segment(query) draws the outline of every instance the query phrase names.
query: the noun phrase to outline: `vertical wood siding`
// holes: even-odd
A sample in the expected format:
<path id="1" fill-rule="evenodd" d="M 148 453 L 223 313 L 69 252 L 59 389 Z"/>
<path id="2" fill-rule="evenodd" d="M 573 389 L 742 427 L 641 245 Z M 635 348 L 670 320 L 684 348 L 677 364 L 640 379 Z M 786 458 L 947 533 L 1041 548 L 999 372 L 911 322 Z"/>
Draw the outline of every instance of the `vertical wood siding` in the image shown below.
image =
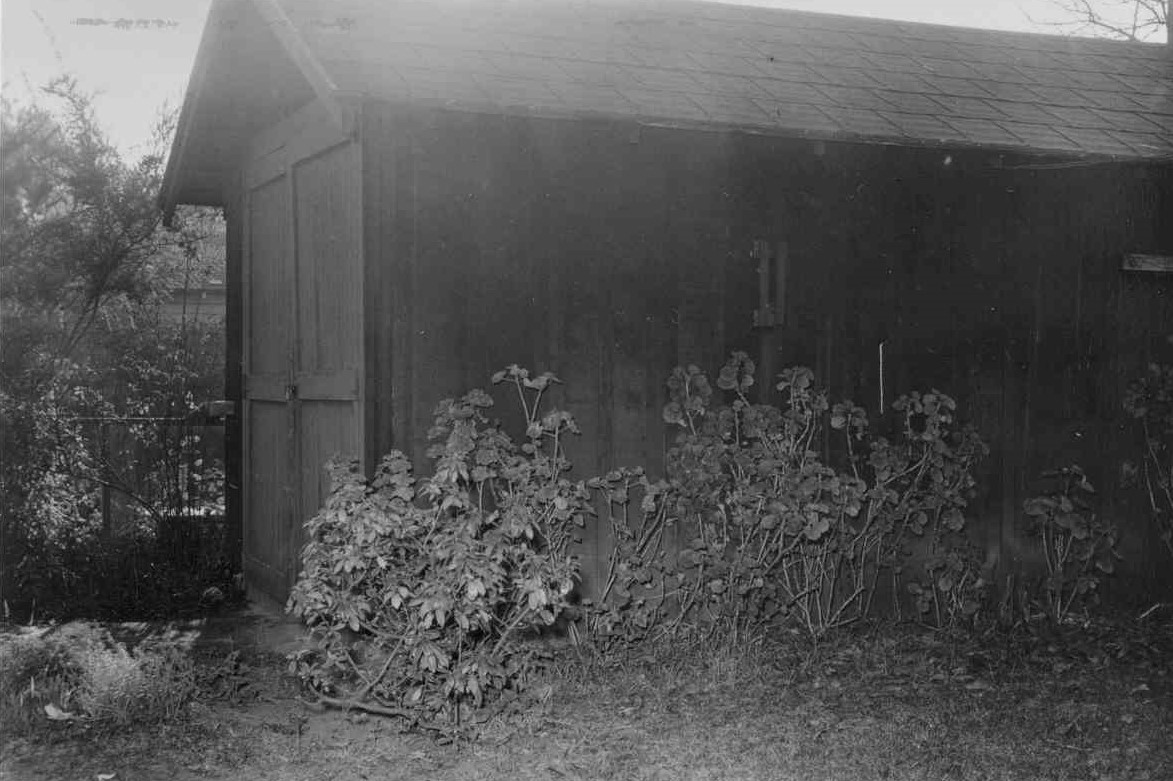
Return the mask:
<path id="1" fill-rule="evenodd" d="M 1155 183 L 1141 168 L 1010 169 L 992 155 L 915 150 L 802 142 L 738 135 L 405 109 L 369 104 L 362 118 L 368 380 L 378 453 L 399 446 L 421 463 L 433 406 L 439 399 L 487 384 L 491 372 L 513 362 L 556 373 L 567 382 L 551 399 L 574 413 L 584 432 L 569 448 L 582 476 L 624 465 L 645 465 L 657 475 L 674 434 L 659 420 L 667 372 L 679 362 L 715 371 L 731 351 L 776 343 L 776 366 L 811 364 L 837 397 L 850 396 L 874 410 L 879 397 L 878 345 L 885 343 L 884 397 L 935 386 L 954 394 L 994 446 L 975 510 L 983 515 L 977 537 L 1018 556 L 1023 536 L 1017 512 L 1033 474 L 1071 454 L 1089 465 L 1103 460 L 1092 447 L 1068 448 L 1074 423 L 1097 428 L 1078 441 L 1093 444 L 1115 425 L 1123 376 L 1140 366 L 1140 335 L 1119 327 L 1124 299 L 1141 297 L 1134 319 L 1167 328 L 1169 314 L 1151 282 L 1123 282 L 1118 254 L 1161 245 Z M 764 343 L 751 318 L 759 300 L 756 261 L 749 256 L 755 239 L 787 243 L 790 266 L 785 324 Z M 608 548 L 605 530 L 589 530 L 583 549 L 588 584 L 601 578 Z M 499 414 L 517 430 L 511 399 L 499 395 Z"/>
<path id="2" fill-rule="evenodd" d="M 582 476 L 617 467 L 643 465 L 659 475 L 670 436 L 661 419 L 664 379 L 679 360 L 716 368 L 731 347 L 752 344 L 750 320 L 734 298 L 756 293 L 756 278 L 738 195 L 730 192 L 729 149 L 698 147 L 669 133 L 632 134 L 629 128 L 608 123 L 562 123 L 441 113 L 396 113 L 375 109 L 364 116 L 364 215 L 368 258 L 367 333 L 377 385 L 381 449 L 394 445 L 411 453 L 421 467 L 433 407 L 441 398 L 486 385 L 492 372 L 512 362 L 555 373 L 566 382 L 554 391 L 549 402 L 573 412 L 583 432 L 567 449 Z M 587 588 L 601 579 L 609 547 L 605 529 L 588 529 L 582 550 Z M 521 430 L 513 398 L 497 392 L 497 413 L 516 434 Z"/>

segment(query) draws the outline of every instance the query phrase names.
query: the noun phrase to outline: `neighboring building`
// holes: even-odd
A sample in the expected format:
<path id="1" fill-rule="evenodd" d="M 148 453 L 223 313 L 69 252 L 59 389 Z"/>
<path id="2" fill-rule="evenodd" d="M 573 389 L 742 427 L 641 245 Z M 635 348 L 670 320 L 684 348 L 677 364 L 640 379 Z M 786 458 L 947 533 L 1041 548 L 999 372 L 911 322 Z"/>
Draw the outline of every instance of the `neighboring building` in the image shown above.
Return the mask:
<path id="1" fill-rule="evenodd" d="M 834 393 L 875 406 L 881 394 L 937 386 L 956 396 L 994 446 L 978 525 L 994 558 L 1017 556 L 1019 507 L 1030 478 L 1044 468 L 1078 459 L 1123 507 L 1129 498 L 1112 488 L 1125 442 L 1117 414 L 1122 385 L 1165 346 L 1173 289 L 1162 275 L 1120 271 L 1126 254 L 1173 255 L 1173 60 L 1169 47 L 943 27 L 694 2 L 515 0 L 215 0 L 204 35 L 167 172 L 163 201 L 225 206 L 228 222 L 229 393 L 242 410 L 235 510 L 243 520 L 243 563 L 251 586 L 282 599 L 296 576 L 302 524 L 324 497 L 323 462 L 337 451 L 359 454 L 368 466 L 393 446 L 421 459 L 435 401 L 485 384 L 492 371 L 514 362 L 557 373 L 567 383 L 559 398 L 584 429 L 571 454 L 587 475 L 620 464 L 660 469 L 669 436 L 660 414 L 667 372 L 680 362 L 716 369 L 733 348 L 754 352 L 766 374 L 795 363 L 811 365 Z M 584 574 L 588 591 L 606 566 L 606 532 L 588 529 Z"/>
<path id="2" fill-rule="evenodd" d="M 226 288 L 223 281 L 213 281 L 204 284 L 174 291 L 172 297 L 161 305 L 164 317 L 173 321 L 197 321 L 209 323 L 224 322 L 226 313 Z"/>
<path id="3" fill-rule="evenodd" d="M 162 312 L 165 318 L 178 322 L 185 320 L 202 322 L 208 324 L 224 323 L 226 318 L 226 287 L 225 283 L 227 226 L 225 222 L 210 215 L 196 215 L 202 234 L 195 249 L 194 262 L 185 267 L 189 269 L 185 287 L 174 290 L 170 298 L 162 303 Z M 172 248 L 176 264 L 183 264 L 190 260 L 180 254 L 179 248 Z"/>

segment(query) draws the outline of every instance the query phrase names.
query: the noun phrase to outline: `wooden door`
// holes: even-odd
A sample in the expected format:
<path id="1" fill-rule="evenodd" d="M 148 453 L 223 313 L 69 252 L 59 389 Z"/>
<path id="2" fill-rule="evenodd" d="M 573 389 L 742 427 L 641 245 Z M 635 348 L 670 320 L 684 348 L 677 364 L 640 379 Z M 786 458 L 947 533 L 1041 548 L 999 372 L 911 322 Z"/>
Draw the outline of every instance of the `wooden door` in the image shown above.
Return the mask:
<path id="1" fill-rule="evenodd" d="M 295 347 L 292 352 L 293 400 L 295 411 L 294 445 L 299 457 L 297 480 L 299 506 L 303 522 L 320 507 L 329 490 L 324 464 L 333 457 L 361 457 L 361 413 L 359 405 L 361 334 L 361 250 L 358 157 L 358 145 L 348 143 L 301 162 L 294 167 L 296 211 L 296 309 L 294 319 Z"/>
<path id="2" fill-rule="evenodd" d="M 290 403 L 290 369 L 293 345 L 292 310 L 289 301 L 294 270 L 289 262 L 292 247 L 290 228 L 290 192 L 286 177 L 282 175 L 260 183 L 246 192 L 244 250 L 244 351 L 242 412 L 243 438 L 243 563 L 247 581 L 278 600 L 290 577 L 285 559 L 294 543 L 291 534 L 292 520 L 297 512 L 292 477 L 296 467 L 291 446 L 295 424 Z"/>
<path id="3" fill-rule="evenodd" d="M 292 118 L 258 141 L 244 179 L 243 277 L 244 281 L 243 419 L 244 569 L 250 585 L 279 601 L 284 599 L 299 573 L 303 523 L 319 509 L 329 487 L 323 466 L 331 458 L 361 456 L 361 248 L 359 152 L 356 144 L 312 113 Z"/>

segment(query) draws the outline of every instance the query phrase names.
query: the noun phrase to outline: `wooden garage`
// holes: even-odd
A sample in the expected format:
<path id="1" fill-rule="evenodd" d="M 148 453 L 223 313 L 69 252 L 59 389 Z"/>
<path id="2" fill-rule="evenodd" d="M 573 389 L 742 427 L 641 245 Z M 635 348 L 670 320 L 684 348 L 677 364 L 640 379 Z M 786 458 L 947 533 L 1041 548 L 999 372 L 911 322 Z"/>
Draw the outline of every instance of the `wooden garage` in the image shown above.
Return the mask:
<path id="1" fill-rule="evenodd" d="M 228 219 L 229 392 L 237 402 L 229 509 L 240 522 L 244 573 L 255 590 L 282 600 L 296 576 L 301 527 L 327 491 L 321 465 L 335 453 L 359 455 L 368 466 L 394 446 L 421 460 L 435 402 L 485 384 L 492 372 L 512 362 L 557 373 L 566 383 L 557 401 L 575 414 L 584 432 L 570 452 L 583 476 L 637 463 L 657 474 L 672 434 L 661 421 L 665 376 L 681 362 L 715 370 L 733 348 L 751 351 L 765 371 L 810 364 L 830 389 L 874 408 L 900 391 L 936 386 L 953 394 L 993 446 L 977 526 L 997 561 L 1019 556 L 1017 510 L 1033 476 L 1059 458 L 1079 459 L 1123 508 L 1130 500 L 1112 493 L 1112 475 L 1129 436 L 1120 423 L 1119 398 L 1128 377 L 1167 348 L 1173 290 L 1164 275 L 1122 272 L 1126 255 L 1173 255 L 1173 59 L 1166 47 L 950 28 L 699 2 L 512 0 L 215 0 L 209 17 L 168 166 L 163 203 L 223 206 Z M 586 590 L 606 554 L 607 540 L 589 529 L 583 548 Z"/>

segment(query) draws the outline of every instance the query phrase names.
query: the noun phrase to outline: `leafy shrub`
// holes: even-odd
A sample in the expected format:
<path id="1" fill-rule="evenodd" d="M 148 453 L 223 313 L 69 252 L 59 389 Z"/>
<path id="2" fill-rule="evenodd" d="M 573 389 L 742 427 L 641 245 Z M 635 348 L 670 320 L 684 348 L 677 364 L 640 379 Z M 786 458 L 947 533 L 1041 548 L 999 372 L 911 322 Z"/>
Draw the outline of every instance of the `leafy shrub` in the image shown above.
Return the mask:
<path id="1" fill-rule="evenodd" d="M 845 431 L 853 474 L 868 481 L 867 524 L 876 528 L 874 577 L 887 570 L 895 582 L 905 575 L 919 615 L 940 627 L 974 618 L 987 597 L 987 585 L 980 577 L 980 558 L 965 537 L 965 508 L 974 485 L 973 468 L 989 451 L 972 427 L 956 428 L 956 403 L 951 397 L 936 390 L 927 393 L 913 392 L 897 397 L 892 406 L 900 425 L 896 441 L 881 437 L 870 438 L 866 463 L 851 444 L 865 440 L 867 420 L 863 409 L 837 404 L 830 424 Z M 909 544 L 920 540 L 920 575 L 904 572 Z M 899 614 L 900 604 L 894 600 L 894 608 Z"/>
<path id="2" fill-rule="evenodd" d="M 419 480 L 403 453 L 385 455 L 370 479 L 359 473 L 357 464 L 331 465 L 332 491 L 321 511 L 305 525 L 309 539 L 302 553 L 303 569 L 287 608 L 305 620 L 317 641 L 317 650 L 293 656 L 290 667 L 328 703 L 406 717 L 417 723 L 445 730 L 461 727 L 467 713 L 525 688 L 538 662 L 519 639 L 553 623 L 567 606 L 579 569 L 568 548 L 590 509 L 586 486 L 567 480 L 563 440 L 578 431 L 571 416 L 563 412 L 540 413 L 542 397 L 557 378 L 547 373 L 531 379 L 528 371 L 513 365 L 492 378 L 515 388 L 526 423 L 526 439 L 520 446 L 485 416 L 494 401 L 481 390 L 439 403 L 430 436 L 433 476 Z"/>
<path id="3" fill-rule="evenodd" d="M 118 727 L 176 718 L 195 693 L 195 679 L 192 661 L 178 648 L 171 646 L 143 647 L 131 651 L 113 639 L 108 631 L 94 624 L 74 623 L 40 633 L 0 638 L 0 721 L 13 731 L 34 734 L 45 729 L 51 722 L 76 723 L 102 727 Z"/>
<path id="4" fill-rule="evenodd" d="M 982 558 L 979 549 L 963 541 L 955 540 L 934 551 L 922 565 L 923 575 L 919 580 L 910 580 L 906 589 L 914 596 L 916 609 L 920 616 L 939 628 L 954 627 L 975 621 L 989 599 L 989 585 L 981 575 Z"/>
<path id="5" fill-rule="evenodd" d="M 682 612 L 696 611 L 701 624 L 728 624 L 739 629 L 754 627 L 790 613 L 815 635 L 841 622 L 865 590 L 860 567 L 844 567 L 849 549 L 858 555 L 850 560 L 862 562 L 866 540 L 845 520 L 860 515 L 865 489 L 862 481 L 829 468 L 815 450 L 828 406 L 825 393 L 813 388 L 813 374 L 807 369 L 786 369 L 776 387 L 783 396 L 780 407 L 750 403 L 747 394 L 754 383 L 754 364 L 743 354 L 735 354 L 722 370 L 716 386 L 734 397 L 731 404 L 714 406 L 711 385 L 695 367 L 674 372 L 668 383 L 671 398 L 664 419 L 685 429 L 669 454 L 672 513 L 685 522 L 687 547 L 677 557 L 677 581 L 682 591 Z"/>
<path id="6" fill-rule="evenodd" d="M 1173 558 L 1173 365 L 1150 364 L 1144 377 L 1130 384 L 1123 401 L 1125 412 L 1139 423 L 1143 435 L 1144 449 L 1140 469 L 1150 504 L 1152 520 L 1156 526 L 1158 537 L 1169 555 Z"/>
<path id="7" fill-rule="evenodd" d="M 596 599 L 583 599 L 583 621 L 594 652 L 605 657 L 617 650 L 636 647 L 657 639 L 674 609 L 677 618 L 681 617 L 678 600 L 670 600 L 666 588 L 676 569 L 665 544 L 665 534 L 670 533 L 676 521 L 668 515 L 669 503 L 662 498 L 667 488 L 666 482 L 650 483 L 642 468 L 622 468 L 588 481 L 588 485 L 594 492 L 609 526 L 611 543 L 606 579 Z"/>
<path id="8" fill-rule="evenodd" d="M 1102 520 L 1094 511 L 1087 498 L 1096 492 L 1079 465 L 1072 465 L 1044 474 L 1056 485 L 1051 492 L 1027 499 L 1023 506 L 1039 539 L 1047 570 L 1044 592 L 1048 616 L 1054 623 L 1061 623 L 1077 605 L 1094 600 L 1101 574 L 1113 574 L 1116 554 L 1117 531 L 1113 525 Z"/>
<path id="9" fill-rule="evenodd" d="M 752 403 L 747 396 L 755 381 L 753 362 L 743 353 L 735 353 L 721 370 L 716 385 L 731 401 L 723 404 L 706 375 L 694 366 L 674 370 L 668 381 L 670 399 L 664 410 L 664 420 L 683 429 L 668 457 L 668 480 L 653 485 L 639 472 L 619 471 L 593 483 L 605 496 L 617 545 L 610 561 L 608 582 L 597 604 L 589 605 L 592 636 L 603 645 L 625 643 L 686 624 L 734 634 L 753 633 L 776 620 L 794 622 L 814 637 L 869 613 L 882 572 L 898 579 L 912 540 L 926 537 L 931 552 L 945 551 L 964 527 L 964 509 L 973 483 L 972 468 L 986 450 L 974 431 L 955 427 L 953 399 L 938 392 L 900 396 L 893 405 L 902 423 L 896 441 L 869 435 L 867 412 L 848 401 L 831 406 L 808 368 L 782 371 L 775 387 L 782 399 L 778 406 Z M 820 451 L 827 425 L 842 434 L 841 468 L 829 465 Z M 937 573 L 936 582 L 956 591 L 944 573 Z M 641 496 L 638 512 L 634 512 L 633 490 Z"/>

